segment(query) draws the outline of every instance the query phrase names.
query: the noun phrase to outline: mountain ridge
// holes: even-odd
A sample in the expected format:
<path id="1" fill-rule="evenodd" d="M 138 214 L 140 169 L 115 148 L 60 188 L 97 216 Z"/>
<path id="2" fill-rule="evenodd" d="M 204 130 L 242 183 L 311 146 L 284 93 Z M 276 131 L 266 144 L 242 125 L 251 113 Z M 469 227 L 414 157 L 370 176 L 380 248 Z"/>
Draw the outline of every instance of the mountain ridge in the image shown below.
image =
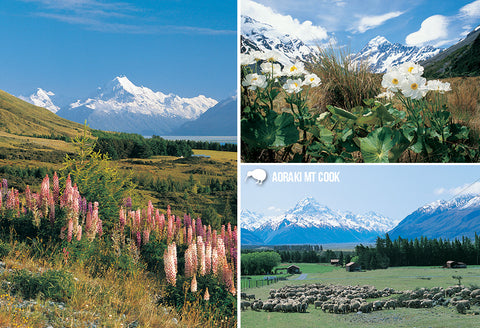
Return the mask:
<path id="1" fill-rule="evenodd" d="M 394 221 L 373 212 L 359 215 L 349 212 L 342 212 L 331 209 L 324 205 L 320 204 L 313 198 L 308 197 L 301 200 L 292 208 L 277 216 L 265 216 L 243 209 L 241 215 L 241 228 L 244 232 L 248 231 L 248 240 L 242 239 L 242 243 L 257 239 L 268 245 L 281 244 L 292 244 L 358 242 L 367 242 L 393 228 Z"/>

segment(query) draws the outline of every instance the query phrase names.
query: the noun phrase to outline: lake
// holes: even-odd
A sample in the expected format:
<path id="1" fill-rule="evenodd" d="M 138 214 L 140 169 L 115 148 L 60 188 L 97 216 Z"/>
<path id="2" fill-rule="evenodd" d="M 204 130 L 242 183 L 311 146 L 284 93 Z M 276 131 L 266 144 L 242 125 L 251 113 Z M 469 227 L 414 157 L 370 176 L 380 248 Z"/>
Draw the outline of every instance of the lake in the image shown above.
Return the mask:
<path id="1" fill-rule="evenodd" d="M 237 136 L 161 136 L 161 138 L 168 140 L 186 140 L 199 141 L 216 142 L 222 144 L 228 143 L 233 144 L 237 144 Z M 152 136 L 145 136 L 146 138 L 150 138 Z"/>

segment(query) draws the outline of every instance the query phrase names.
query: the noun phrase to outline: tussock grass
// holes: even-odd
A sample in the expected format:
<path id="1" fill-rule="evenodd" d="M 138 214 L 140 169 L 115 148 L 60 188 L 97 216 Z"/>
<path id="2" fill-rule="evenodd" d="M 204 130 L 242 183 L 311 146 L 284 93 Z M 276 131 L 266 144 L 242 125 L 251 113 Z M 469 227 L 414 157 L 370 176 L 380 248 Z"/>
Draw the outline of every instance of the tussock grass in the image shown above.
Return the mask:
<path id="1" fill-rule="evenodd" d="M 363 105 L 363 100 L 373 98 L 380 93 L 380 84 L 381 78 L 370 71 L 366 63 L 354 64 L 348 50 L 330 46 L 326 48 L 319 48 L 320 54 L 319 58 L 314 62 L 308 65 L 308 69 L 319 76 L 322 81 L 322 84 L 312 96 L 316 101 L 316 106 L 324 110 L 328 104 L 346 109 L 350 109 L 354 107 Z"/>
<path id="2" fill-rule="evenodd" d="M 472 77 L 468 78 L 465 77 L 461 78 L 451 78 L 444 80 L 450 82 L 452 88 L 451 92 L 446 93 L 447 97 L 447 103 L 449 109 L 456 119 L 465 123 L 476 130 L 480 130 L 480 77 Z"/>

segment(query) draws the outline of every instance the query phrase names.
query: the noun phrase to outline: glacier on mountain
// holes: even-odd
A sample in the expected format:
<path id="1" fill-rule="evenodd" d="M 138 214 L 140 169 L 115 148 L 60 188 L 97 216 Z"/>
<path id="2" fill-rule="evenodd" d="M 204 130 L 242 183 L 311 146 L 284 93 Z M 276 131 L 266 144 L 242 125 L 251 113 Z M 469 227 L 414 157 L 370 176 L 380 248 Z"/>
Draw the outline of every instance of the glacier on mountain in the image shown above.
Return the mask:
<path id="1" fill-rule="evenodd" d="M 37 88 L 36 92 L 27 97 L 23 96 L 19 96 L 17 97 L 32 104 L 36 106 L 45 108 L 49 110 L 54 113 L 55 113 L 60 110 L 60 107 L 59 107 L 55 105 L 50 97 L 55 96 L 55 94 L 54 93 L 50 91 L 46 91 L 41 88 Z"/>

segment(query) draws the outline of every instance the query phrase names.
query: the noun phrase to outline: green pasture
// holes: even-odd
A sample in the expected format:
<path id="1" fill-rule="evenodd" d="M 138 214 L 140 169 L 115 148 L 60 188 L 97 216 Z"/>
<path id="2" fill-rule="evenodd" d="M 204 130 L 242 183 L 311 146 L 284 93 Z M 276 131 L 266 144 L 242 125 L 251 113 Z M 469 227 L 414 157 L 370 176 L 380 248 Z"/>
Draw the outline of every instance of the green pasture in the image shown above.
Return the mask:
<path id="1" fill-rule="evenodd" d="M 353 326 L 361 328 L 366 327 L 404 327 L 429 328 L 458 327 L 467 328 L 480 327 L 480 315 L 460 315 L 453 307 L 442 307 L 438 306 L 430 309 L 414 309 L 398 308 L 394 310 L 384 310 L 366 314 L 349 313 L 344 315 L 326 313 L 310 305 L 306 313 L 283 313 L 246 310 L 241 313 L 241 328 L 260 327 L 269 327 L 282 328 L 309 327 L 336 328 Z M 473 285 L 480 286 L 480 266 L 470 266 L 465 269 L 446 269 L 439 267 L 403 267 L 361 272 L 346 272 L 345 268 L 335 267 L 324 264 L 306 264 L 302 263 L 297 265 L 306 276 L 296 275 L 289 277 L 287 281 L 281 281 L 272 285 L 256 288 L 251 288 L 245 291 L 263 300 L 268 298 L 270 289 L 277 289 L 287 285 L 297 285 L 317 283 L 340 285 L 372 285 L 379 289 L 390 287 L 401 291 L 424 287 L 429 288 L 436 286 L 445 287 L 452 286 L 459 283 L 452 276 L 463 276 L 462 285 L 468 286 Z M 471 310 L 480 311 L 479 306 L 473 306 Z"/>

